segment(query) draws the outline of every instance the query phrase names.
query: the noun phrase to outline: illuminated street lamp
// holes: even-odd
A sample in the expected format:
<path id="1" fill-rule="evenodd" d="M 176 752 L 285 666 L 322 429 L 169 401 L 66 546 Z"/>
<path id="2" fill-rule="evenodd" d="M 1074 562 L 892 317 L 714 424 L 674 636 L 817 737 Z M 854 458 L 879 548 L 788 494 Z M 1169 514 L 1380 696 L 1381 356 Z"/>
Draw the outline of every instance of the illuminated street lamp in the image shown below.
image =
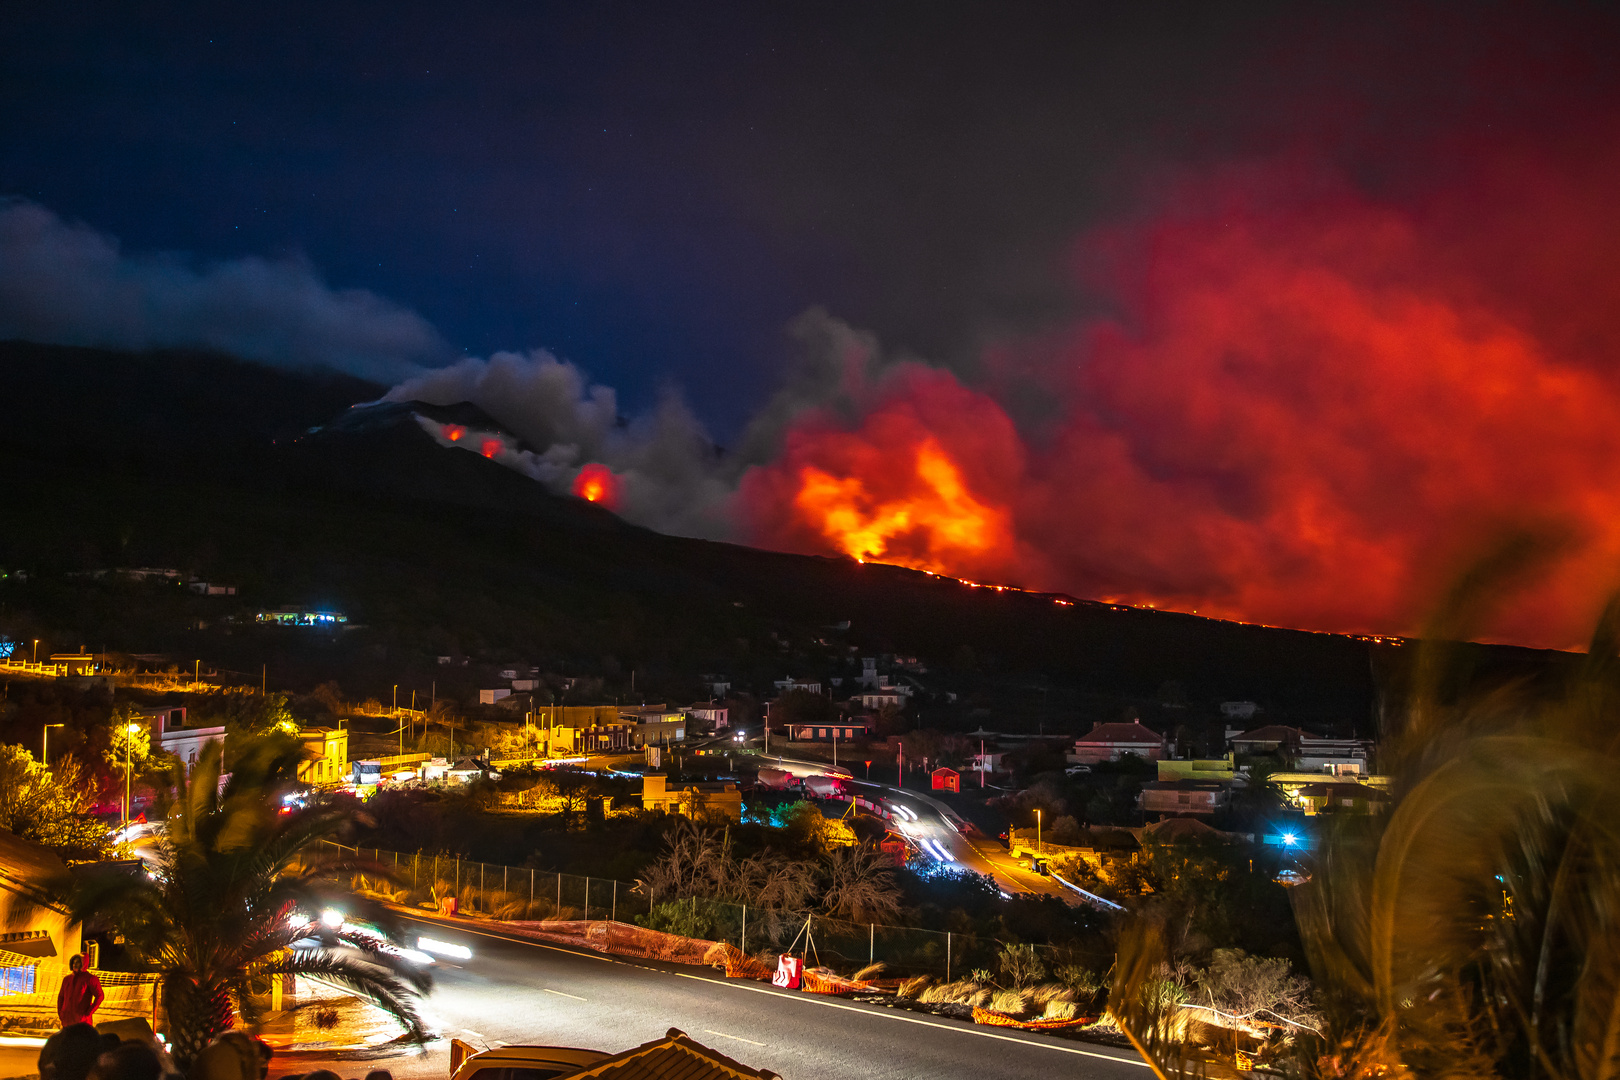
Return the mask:
<path id="1" fill-rule="evenodd" d="M 1042 809 L 1036 808 L 1037 824 L 1037 848 L 1039 853 L 1044 853 L 1044 847 L 1042 839 Z"/>
<path id="2" fill-rule="evenodd" d="M 61 722 L 56 724 L 47 724 L 43 725 L 44 729 L 42 737 L 42 754 L 40 759 L 42 764 L 48 764 L 48 733 L 51 728 L 61 728 L 67 726 Z"/>
<path id="3" fill-rule="evenodd" d="M 33 653 L 32 662 L 37 664 L 37 648 L 39 643 L 39 639 L 33 639 Z"/>

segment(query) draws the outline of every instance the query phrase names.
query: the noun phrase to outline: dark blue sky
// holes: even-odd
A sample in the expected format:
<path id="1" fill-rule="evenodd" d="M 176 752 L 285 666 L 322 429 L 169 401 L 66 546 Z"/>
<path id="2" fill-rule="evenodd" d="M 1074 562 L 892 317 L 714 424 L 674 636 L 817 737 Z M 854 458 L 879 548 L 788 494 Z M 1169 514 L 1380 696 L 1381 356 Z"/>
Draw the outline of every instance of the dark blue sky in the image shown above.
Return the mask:
<path id="1" fill-rule="evenodd" d="M 1275 153 L 1309 138 L 1354 164 L 1372 139 L 1383 169 L 1398 172 L 1402 146 L 1422 144 L 1432 118 L 1489 126 L 1509 104 L 1469 100 L 1456 77 L 1501 39 L 1457 34 L 1458 19 L 1422 20 L 1354 5 L 1298 16 L 1297 5 L 591 4 L 6 4 L 0 48 L 0 195 L 21 196 L 122 239 L 127 251 L 180 251 L 201 260 L 301 252 L 337 287 L 366 287 L 421 313 L 456 347 L 476 354 L 546 346 L 621 391 L 626 409 L 643 407 L 663 385 L 678 385 L 719 438 L 730 438 L 775 384 L 787 349 L 783 324 L 813 304 L 937 361 L 968 368 L 986 338 L 1048 324 L 1086 301 L 1067 283 L 1063 257 L 1080 229 L 1148 210 L 1164 177 L 1236 156 Z"/>

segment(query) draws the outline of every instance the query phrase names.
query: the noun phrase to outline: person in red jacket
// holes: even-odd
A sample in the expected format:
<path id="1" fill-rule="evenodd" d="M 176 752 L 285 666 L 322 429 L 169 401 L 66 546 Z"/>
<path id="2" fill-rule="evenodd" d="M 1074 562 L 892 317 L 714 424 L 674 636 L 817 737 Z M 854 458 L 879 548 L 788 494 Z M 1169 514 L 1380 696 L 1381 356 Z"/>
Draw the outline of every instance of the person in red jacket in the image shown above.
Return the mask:
<path id="1" fill-rule="evenodd" d="M 64 978 L 58 995 L 57 1008 L 59 1019 L 64 1028 L 81 1022 L 93 1025 L 95 1012 L 104 999 L 105 993 L 96 975 L 84 967 L 84 958 L 81 953 L 70 958 L 70 974 Z"/>

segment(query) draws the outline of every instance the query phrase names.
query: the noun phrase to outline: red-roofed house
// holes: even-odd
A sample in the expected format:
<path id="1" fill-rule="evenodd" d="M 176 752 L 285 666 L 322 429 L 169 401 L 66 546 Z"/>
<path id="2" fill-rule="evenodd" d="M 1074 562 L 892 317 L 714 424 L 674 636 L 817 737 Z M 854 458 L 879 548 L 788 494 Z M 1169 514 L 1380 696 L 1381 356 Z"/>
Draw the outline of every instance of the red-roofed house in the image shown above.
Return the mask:
<path id="1" fill-rule="evenodd" d="M 1229 734 L 1228 743 L 1233 752 L 1241 754 L 1278 753 L 1290 754 L 1297 753 L 1303 733 L 1298 728 L 1281 725 L 1269 725 L 1239 733 Z"/>
<path id="2" fill-rule="evenodd" d="M 1127 723 L 1095 724 L 1090 732 L 1076 739 L 1073 752 L 1069 756 L 1070 760 L 1079 763 L 1093 764 L 1106 761 L 1116 761 L 1126 755 L 1135 755 L 1149 761 L 1157 761 L 1166 755 L 1165 741 L 1162 736 L 1145 727 L 1138 720 Z"/>

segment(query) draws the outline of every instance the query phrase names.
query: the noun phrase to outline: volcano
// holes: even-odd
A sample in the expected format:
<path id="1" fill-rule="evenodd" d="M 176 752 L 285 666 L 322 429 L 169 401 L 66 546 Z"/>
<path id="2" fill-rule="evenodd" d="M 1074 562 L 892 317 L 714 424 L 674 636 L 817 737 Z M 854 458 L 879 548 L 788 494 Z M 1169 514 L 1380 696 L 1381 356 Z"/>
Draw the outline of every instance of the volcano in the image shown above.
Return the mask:
<path id="1" fill-rule="evenodd" d="M 1223 700 L 1256 701 L 1282 721 L 1368 734 L 1377 701 L 1378 642 L 1364 638 L 1261 627 L 1057 595 L 982 588 L 926 572 L 838 557 L 791 555 L 659 534 L 627 523 L 591 499 L 554 495 L 523 475 L 431 436 L 434 424 L 514 438 L 472 405 L 376 404 L 386 388 L 329 373 L 276 370 L 214 355 L 169 352 L 139 354 L 15 343 L 0 344 L 0 395 L 9 413 L 0 437 L 0 498 L 8 510 L 0 539 L 0 570 L 13 571 L 0 586 L 0 634 L 132 652 L 214 657 L 221 666 L 256 672 L 267 662 L 292 686 L 326 677 L 385 685 L 433 676 L 437 656 L 536 659 L 556 669 L 612 673 L 636 670 L 671 687 L 713 670 L 763 686 L 795 668 L 877 653 L 910 654 L 961 691 L 938 698 L 940 716 L 1012 729 L 1079 730 L 1131 708 L 1213 710 Z M 249 610 L 295 603 L 338 608 L 358 627 L 324 652 L 231 630 Z M 201 609 L 195 601 L 87 584 L 86 570 L 138 566 L 170 567 L 239 586 L 234 610 Z M 1539 653 L 1494 649 L 1509 664 L 1539 663 Z"/>

